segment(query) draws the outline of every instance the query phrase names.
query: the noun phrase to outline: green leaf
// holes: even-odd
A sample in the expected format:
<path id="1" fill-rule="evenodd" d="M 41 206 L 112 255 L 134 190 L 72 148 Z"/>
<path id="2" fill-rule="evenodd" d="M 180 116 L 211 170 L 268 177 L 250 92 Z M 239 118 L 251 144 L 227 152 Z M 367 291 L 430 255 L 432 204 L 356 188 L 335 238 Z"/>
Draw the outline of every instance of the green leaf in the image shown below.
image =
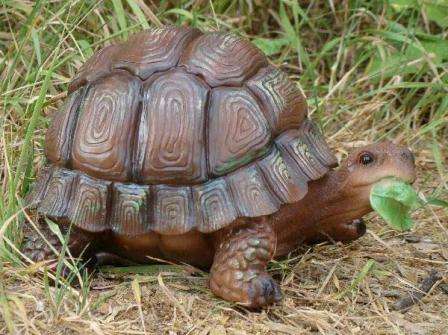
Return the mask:
<path id="1" fill-rule="evenodd" d="M 414 8 L 419 5 L 418 4 L 417 0 L 389 0 L 389 4 L 390 4 L 392 8 L 398 12 L 400 12 L 406 9 L 413 8 Z"/>
<path id="2" fill-rule="evenodd" d="M 28 125 L 24 138 L 24 142 L 20 154 L 15 177 L 14 180 L 14 185 L 18 185 L 19 181 L 27 167 L 29 162 L 33 160 L 31 153 L 33 152 L 32 148 L 33 142 L 34 131 L 38 123 L 39 118 L 43 109 L 46 97 L 46 94 L 50 86 L 52 76 L 55 70 L 51 69 L 46 72 L 39 94 L 39 95 L 34 105 L 33 111 L 30 119 Z"/>
<path id="3" fill-rule="evenodd" d="M 348 287 L 337 295 L 335 299 L 339 299 L 343 297 L 358 287 L 361 283 L 373 269 L 376 263 L 373 259 L 369 259 L 366 263 L 361 270 L 352 281 L 349 287 Z"/>
<path id="4" fill-rule="evenodd" d="M 176 265 L 154 264 L 149 265 L 137 265 L 116 267 L 110 266 L 105 266 L 101 267 L 101 271 L 106 273 L 117 274 L 136 274 L 153 275 L 157 274 L 161 272 L 181 272 L 185 271 L 185 267 L 181 265 Z"/>
<path id="5" fill-rule="evenodd" d="M 59 225 L 52 221 L 48 219 L 47 218 L 46 222 L 48 226 L 52 233 L 58 237 L 59 241 L 63 244 L 65 244 L 65 239 L 59 227 Z"/>
<path id="6" fill-rule="evenodd" d="M 445 4 L 441 3 L 440 4 L 434 3 L 429 3 L 425 5 L 426 9 L 426 13 L 429 19 L 430 20 L 436 22 L 439 26 L 443 28 L 447 28 L 448 26 L 448 6 L 445 2 Z"/>
<path id="7" fill-rule="evenodd" d="M 121 0 L 112 0 L 112 2 L 116 16 L 119 25 L 124 37 L 127 38 L 128 34 L 127 31 L 127 27 L 126 14 L 123 7 Z"/>
<path id="8" fill-rule="evenodd" d="M 179 8 L 168 9 L 164 14 L 166 15 L 171 14 L 175 14 L 185 18 L 192 21 L 194 20 L 194 15 L 190 12 L 186 10 Z"/>
<path id="9" fill-rule="evenodd" d="M 428 197 L 427 200 L 427 204 L 434 205 L 432 206 L 437 206 L 441 207 L 448 208 L 448 201 L 445 201 L 445 200 L 433 197 Z"/>
<path id="10" fill-rule="evenodd" d="M 136 16 L 140 24 L 144 29 L 148 29 L 150 27 L 147 21 L 143 12 L 137 3 L 133 0 L 127 0 L 128 5 L 130 6 L 133 12 Z"/>
<path id="11" fill-rule="evenodd" d="M 94 52 L 90 44 L 87 40 L 81 39 L 82 40 L 78 40 L 78 44 L 79 44 L 84 55 L 84 56 L 86 59 L 91 57 L 92 56 Z"/>
<path id="12" fill-rule="evenodd" d="M 439 64 L 443 62 L 444 61 L 448 60 L 448 41 L 447 41 L 442 38 L 439 38 L 435 39 L 431 40 L 433 41 L 428 41 L 422 40 L 421 43 L 423 47 L 428 53 L 433 55 L 434 56 L 434 60 L 433 60 L 435 64 Z"/>
<path id="13" fill-rule="evenodd" d="M 408 230 L 412 228 L 414 224 L 409 214 L 411 210 L 414 210 L 422 205 L 422 201 L 418 196 L 415 190 L 410 185 L 399 179 L 395 178 L 385 178 L 374 185 L 370 193 L 370 202 L 373 209 L 393 228 L 402 231 Z"/>
<path id="14" fill-rule="evenodd" d="M 37 31 L 33 28 L 31 30 L 31 35 L 35 52 L 37 60 L 38 65 L 40 66 L 42 63 L 42 55 L 40 45 L 40 43 Z"/>
<path id="15" fill-rule="evenodd" d="M 251 41 L 268 56 L 276 54 L 280 52 L 284 46 L 290 44 L 289 39 L 285 38 L 275 39 L 257 38 Z"/>

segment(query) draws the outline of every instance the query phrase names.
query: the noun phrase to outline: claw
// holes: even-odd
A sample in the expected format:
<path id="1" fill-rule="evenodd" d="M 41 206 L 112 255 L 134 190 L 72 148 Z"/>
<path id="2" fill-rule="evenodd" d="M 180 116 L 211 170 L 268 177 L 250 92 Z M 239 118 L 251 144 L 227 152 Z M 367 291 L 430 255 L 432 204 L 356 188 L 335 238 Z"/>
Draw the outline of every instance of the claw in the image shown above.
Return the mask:
<path id="1" fill-rule="evenodd" d="M 353 221 L 353 223 L 356 227 L 357 231 L 359 235 L 360 236 L 364 235 L 366 231 L 366 225 L 364 219 L 360 218 L 362 219 L 357 219 Z"/>
<path id="2" fill-rule="evenodd" d="M 366 230 L 366 225 L 363 219 L 361 217 L 360 219 L 356 219 L 350 222 L 345 225 L 347 227 L 348 231 L 347 230 L 348 235 L 353 235 L 351 239 L 355 239 L 360 237 L 365 234 Z"/>
<path id="3" fill-rule="evenodd" d="M 254 308 L 258 308 L 278 302 L 282 299 L 282 295 L 281 290 L 279 286 L 268 274 L 262 275 L 256 277 L 251 281 L 249 289 L 249 297 L 250 301 L 247 305 L 247 307 Z"/>

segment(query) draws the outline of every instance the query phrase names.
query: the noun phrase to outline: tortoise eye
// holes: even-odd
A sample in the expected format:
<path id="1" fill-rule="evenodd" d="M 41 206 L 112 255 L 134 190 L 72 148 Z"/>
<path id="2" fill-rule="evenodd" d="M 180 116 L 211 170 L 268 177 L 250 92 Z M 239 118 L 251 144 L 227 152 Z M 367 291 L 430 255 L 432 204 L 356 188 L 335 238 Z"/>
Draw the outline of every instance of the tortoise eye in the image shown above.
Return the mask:
<path id="1" fill-rule="evenodd" d="M 359 161 L 362 165 L 366 166 L 374 162 L 374 158 L 372 154 L 368 153 L 362 153 L 359 157 Z"/>

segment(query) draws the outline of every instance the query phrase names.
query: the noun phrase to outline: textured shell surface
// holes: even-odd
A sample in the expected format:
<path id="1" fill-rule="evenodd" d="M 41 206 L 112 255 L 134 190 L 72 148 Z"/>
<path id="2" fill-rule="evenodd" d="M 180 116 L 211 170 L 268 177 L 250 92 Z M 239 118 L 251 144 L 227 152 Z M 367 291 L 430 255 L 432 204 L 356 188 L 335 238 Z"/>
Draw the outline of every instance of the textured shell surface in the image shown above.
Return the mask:
<path id="1" fill-rule="evenodd" d="M 85 230 L 95 232 L 110 230 L 118 234 L 135 235 L 153 231 L 164 234 L 181 234 L 193 229 L 206 233 L 221 229 L 241 217 L 255 217 L 274 213 L 284 204 L 300 201 L 307 194 L 307 182 L 321 178 L 336 162 L 335 158 L 318 129 L 307 117 L 306 101 L 302 91 L 285 73 L 269 64 L 262 52 L 245 39 L 232 34 L 219 32 L 203 33 L 194 28 L 166 27 L 147 30 L 137 34 L 124 43 L 107 46 L 96 53 L 83 65 L 69 86 L 69 96 L 59 112 L 55 114 L 47 132 L 45 153 L 48 163 L 41 173 L 28 201 L 41 213 L 62 223 L 71 223 Z"/>

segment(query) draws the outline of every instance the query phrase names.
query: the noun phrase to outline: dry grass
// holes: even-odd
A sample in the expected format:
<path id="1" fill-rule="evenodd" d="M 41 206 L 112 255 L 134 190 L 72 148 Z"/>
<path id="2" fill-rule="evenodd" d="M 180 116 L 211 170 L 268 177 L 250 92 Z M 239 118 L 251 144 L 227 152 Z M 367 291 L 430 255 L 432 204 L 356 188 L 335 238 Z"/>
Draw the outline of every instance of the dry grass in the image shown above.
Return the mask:
<path id="1" fill-rule="evenodd" d="M 79 278 L 80 287 L 49 286 L 42 274 L 44 265 L 22 262 L 14 246 L 20 246 L 20 225 L 25 219 L 21 204 L 35 173 L 43 165 L 43 137 L 50 115 L 61 105 L 69 79 L 87 56 L 109 40 L 125 38 L 128 33 L 159 22 L 195 25 L 202 29 L 220 28 L 238 32 L 260 43 L 260 38 L 270 39 L 266 50 L 273 54 L 269 58 L 301 83 L 307 94 L 314 119 L 320 121 L 331 145 L 341 158 L 356 144 L 387 138 L 410 146 L 416 154 L 419 177 L 415 185 L 424 195 L 447 199 L 448 184 L 448 33 L 443 21 L 433 12 L 448 13 L 441 1 L 396 1 L 380 2 L 358 1 L 301 1 L 300 6 L 294 1 L 208 1 L 79 1 L 57 0 L 51 1 L 2 0 L 0 11 L 0 173 L 1 177 L 0 208 L 0 333 L 61 334 L 285 334 L 448 334 L 448 213 L 446 208 L 426 207 L 413 214 L 417 226 L 408 236 L 389 230 L 383 221 L 371 214 L 366 236 L 348 245 L 322 245 L 301 248 L 287 259 L 272 263 L 271 271 L 282 284 L 284 299 L 282 303 L 259 313 L 250 312 L 216 298 L 206 289 L 207 277 L 201 273 L 192 273 L 186 268 L 163 266 L 147 266 L 121 273 L 115 269 L 105 269 L 91 278 Z M 406 312 L 394 311 L 395 302 L 417 287 L 435 269 L 442 277 L 425 297 Z"/>

